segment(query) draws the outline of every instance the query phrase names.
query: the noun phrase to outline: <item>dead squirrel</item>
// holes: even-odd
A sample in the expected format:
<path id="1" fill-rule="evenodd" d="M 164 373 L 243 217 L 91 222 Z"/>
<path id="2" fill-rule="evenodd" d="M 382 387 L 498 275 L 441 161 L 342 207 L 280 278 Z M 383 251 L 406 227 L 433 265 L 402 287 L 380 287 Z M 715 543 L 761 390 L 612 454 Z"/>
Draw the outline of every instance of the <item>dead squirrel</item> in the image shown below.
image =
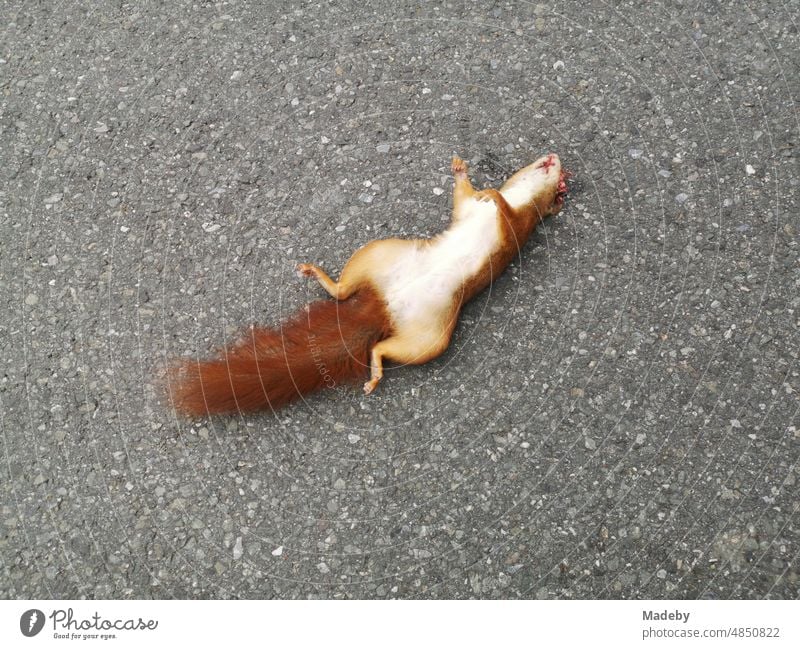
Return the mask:
<path id="1" fill-rule="evenodd" d="M 345 266 L 337 283 L 316 265 L 299 264 L 298 273 L 315 278 L 335 300 L 316 301 L 278 328 L 251 328 L 246 335 L 209 361 L 182 359 L 173 365 L 168 375 L 168 387 L 174 407 L 184 415 L 195 416 L 275 408 L 318 389 L 371 374 L 363 389 L 369 395 L 383 378 L 383 360 L 406 364 L 421 364 L 439 356 L 447 349 L 462 306 L 503 272 L 542 218 L 560 212 L 567 189 L 559 157 L 552 153 L 515 173 L 500 189 L 475 190 L 467 176 L 467 166 L 461 158 L 453 157 L 452 168 L 455 179 L 452 222 L 446 231 L 430 239 L 384 239 L 372 241 L 355 252 Z"/>

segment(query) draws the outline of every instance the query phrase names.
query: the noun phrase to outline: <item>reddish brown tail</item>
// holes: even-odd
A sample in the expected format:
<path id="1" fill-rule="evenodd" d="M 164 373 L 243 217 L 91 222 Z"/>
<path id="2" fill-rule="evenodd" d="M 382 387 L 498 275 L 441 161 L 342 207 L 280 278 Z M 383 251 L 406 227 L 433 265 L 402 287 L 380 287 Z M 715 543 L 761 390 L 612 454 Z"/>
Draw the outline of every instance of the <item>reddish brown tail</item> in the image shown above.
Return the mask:
<path id="1" fill-rule="evenodd" d="M 345 301 L 337 302 L 326 300 L 312 303 L 278 329 L 256 328 L 248 330 L 242 339 L 208 361 L 181 360 L 169 372 L 170 395 L 177 410 L 185 415 L 194 416 L 252 411 L 280 407 L 295 399 L 319 389 L 355 380 L 368 374 L 370 347 L 389 334 L 389 321 L 383 302 L 372 290 L 363 289 Z"/>

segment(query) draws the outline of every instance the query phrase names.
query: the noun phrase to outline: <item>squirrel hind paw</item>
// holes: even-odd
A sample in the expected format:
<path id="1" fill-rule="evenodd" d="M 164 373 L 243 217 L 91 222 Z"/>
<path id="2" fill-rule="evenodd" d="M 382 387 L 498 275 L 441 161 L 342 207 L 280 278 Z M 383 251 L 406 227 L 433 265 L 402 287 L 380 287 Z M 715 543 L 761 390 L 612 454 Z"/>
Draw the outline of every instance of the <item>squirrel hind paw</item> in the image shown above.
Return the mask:
<path id="1" fill-rule="evenodd" d="M 296 265 L 295 272 L 299 278 L 313 277 L 315 274 L 313 266 L 309 264 L 301 263 Z"/>
<path id="2" fill-rule="evenodd" d="M 379 382 L 379 379 L 371 379 L 364 384 L 363 389 L 365 395 L 370 395 L 376 388 Z"/>

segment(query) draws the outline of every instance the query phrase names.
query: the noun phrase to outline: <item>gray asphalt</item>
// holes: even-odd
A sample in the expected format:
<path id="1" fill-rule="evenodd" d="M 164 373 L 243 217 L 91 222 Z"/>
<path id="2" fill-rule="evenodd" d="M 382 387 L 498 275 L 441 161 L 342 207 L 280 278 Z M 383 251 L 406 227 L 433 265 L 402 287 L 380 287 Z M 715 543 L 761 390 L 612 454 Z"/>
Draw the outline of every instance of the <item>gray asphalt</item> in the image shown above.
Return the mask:
<path id="1" fill-rule="evenodd" d="M 380 3 L 311 3 L 4 3 L 0 43 L 1 304 L 0 597 L 12 598 L 798 598 L 798 399 L 798 179 L 799 15 L 797 2 L 554 3 Z M 374 237 L 433 235 L 447 223 L 450 199 L 449 159 L 454 152 L 468 160 L 476 186 L 497 186 L 513 171 L 552 150 L 574 174 L 563 213 L 540 228 L 508 272 L 466 309 L 449 352 L 428 366 L 391 369 L 373 397 L 344 386 L 276 414 L 185 422 L 160 400 L 157 377 L 170 357 L 208 354 L 250 322 L 275 323 L 323 291 L 292 273 L 296 262 L 311 260 L 336 274 L 353 250 Z"/>

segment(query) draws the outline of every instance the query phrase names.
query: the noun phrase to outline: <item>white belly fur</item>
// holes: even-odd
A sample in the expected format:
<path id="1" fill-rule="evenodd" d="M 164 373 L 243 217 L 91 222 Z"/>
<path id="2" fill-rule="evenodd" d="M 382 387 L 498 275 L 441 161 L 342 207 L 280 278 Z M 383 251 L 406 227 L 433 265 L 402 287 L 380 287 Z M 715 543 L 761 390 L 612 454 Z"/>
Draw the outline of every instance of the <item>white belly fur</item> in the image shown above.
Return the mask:
<path id="1" fill-rule="evenodd" d="M 430 245 L 410 248 L 384 270 L 380 279 L 388 309 L 395 324 L 400 327 L 406 324 L 422 324 L 438 317 L 445 311 L 449 311 L 454 297 L 468 279 L 476 274 L 500 244 L 496 204 L 490 200 L 474 200 L 462 213 L 464 217 L 436 239 Z"/>

